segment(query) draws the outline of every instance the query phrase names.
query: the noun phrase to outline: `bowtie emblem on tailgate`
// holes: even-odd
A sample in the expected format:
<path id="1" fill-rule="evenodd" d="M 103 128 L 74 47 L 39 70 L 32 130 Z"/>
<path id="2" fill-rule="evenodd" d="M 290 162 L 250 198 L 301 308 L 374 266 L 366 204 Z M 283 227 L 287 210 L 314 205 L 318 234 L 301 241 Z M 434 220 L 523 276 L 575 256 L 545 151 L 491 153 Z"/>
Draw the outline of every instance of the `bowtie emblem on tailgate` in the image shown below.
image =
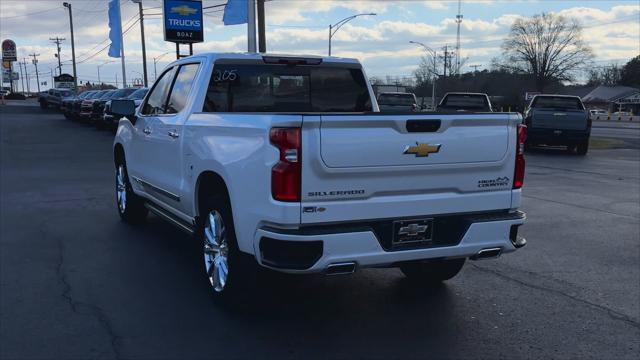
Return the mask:
<path id="1" fill-rule="evenodd" d="M 398 235 L 404 235 L 415 236 L 420 235 L 426 233 L 428 226 L 427 224 L 423 225 L 417 224 L 418 223 L 413 223 L 406 226 L 400 228 L 398 232 Z"/>
<path id="2" fill-rule="evenodd" d="M 420 143 L 416 142 L 416 146 L 410 145 L 405 146 L 403 154 L 415 154 L 415 157 L 426 157 L 432 153 L 438 153 L 440 149 L 441 145 L 439 144 L 433 144 L 433 145 L 426 143 Z"/>

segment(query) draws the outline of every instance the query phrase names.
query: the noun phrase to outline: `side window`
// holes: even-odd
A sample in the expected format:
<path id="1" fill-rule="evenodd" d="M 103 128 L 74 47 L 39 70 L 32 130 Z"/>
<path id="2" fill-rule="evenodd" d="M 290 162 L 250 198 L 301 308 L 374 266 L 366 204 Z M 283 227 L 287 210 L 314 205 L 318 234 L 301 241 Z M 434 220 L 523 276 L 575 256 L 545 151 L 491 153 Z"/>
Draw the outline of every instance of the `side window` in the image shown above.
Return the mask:
<path id="1" fill-rule="evenodd" d="M 185 107 L 199 66 L 199 64 L 187 64 L 180 67 L 173 86 L 170 95 L 166 110 L 166 114 L 174 114 L 180 112 Z"/>
<path id="2" fill-rule="evenodd" d="M 141 114 L 144 115 L 150 115 L 165 114 L 165 106 L 169 90 L 175 74 L 175 67 L 163 73 L 157 81 L 150 93 L 147 100 L 142 109 Z"/>

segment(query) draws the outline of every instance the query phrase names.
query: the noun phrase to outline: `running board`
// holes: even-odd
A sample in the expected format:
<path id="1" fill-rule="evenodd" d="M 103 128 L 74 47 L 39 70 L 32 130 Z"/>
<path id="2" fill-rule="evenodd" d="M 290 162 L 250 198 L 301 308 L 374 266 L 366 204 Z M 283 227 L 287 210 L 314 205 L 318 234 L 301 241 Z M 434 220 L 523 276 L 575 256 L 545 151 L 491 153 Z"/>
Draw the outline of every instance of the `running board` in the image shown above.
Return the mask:
<path id="1" fill-rule="evenodd" d="M 161 218 L 176 226 L 190 235 L 193 235 L 195 231 L 194 227 L 183 220 L 176 217 L 176 216 L 154 204 L 149 202 L 145 202 L 145 207 L 150 211 Z"/>

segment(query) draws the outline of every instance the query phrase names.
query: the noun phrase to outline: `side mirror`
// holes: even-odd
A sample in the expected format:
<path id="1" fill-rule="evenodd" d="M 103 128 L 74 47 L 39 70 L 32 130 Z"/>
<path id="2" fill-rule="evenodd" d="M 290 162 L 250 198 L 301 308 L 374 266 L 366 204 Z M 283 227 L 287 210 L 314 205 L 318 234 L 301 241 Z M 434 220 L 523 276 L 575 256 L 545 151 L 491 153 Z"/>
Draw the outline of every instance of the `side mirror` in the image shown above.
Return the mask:
<path id="1" fill-rule="evenodd" d="M 136 118 L 135 113 L 136 108 L 134 100 L 122 99 L 116 100 L 111 100 L 111 111 L 115 117 L 120 118 L 125 117 L 133 123 L 135 123 Z"/>

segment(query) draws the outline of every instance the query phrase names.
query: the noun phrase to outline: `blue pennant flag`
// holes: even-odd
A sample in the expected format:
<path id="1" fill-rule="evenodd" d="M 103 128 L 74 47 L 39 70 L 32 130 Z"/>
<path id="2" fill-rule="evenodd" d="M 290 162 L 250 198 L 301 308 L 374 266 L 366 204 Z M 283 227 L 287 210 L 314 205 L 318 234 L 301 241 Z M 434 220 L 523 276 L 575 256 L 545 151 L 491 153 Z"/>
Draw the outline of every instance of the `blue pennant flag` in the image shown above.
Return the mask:
<path id="1" fill-rule="evenodd" d="M 121 52 L 122 45 L 121 40 L 122 32 L 119 0 L 110 0 L 108 7 L 109 28 L 110 28 L 109 34 L 109 38 L 111 42 L 108 53 L 108 57 L 120 58 L 122 51 Z"/>
<path id="2" fill-rule="evenodd" d="M 248 23 L 248 4 L 247 0 L 228 0 L 226 4 L 224 9 L 223 20 L 224 25 L 232 25 Z"/>

